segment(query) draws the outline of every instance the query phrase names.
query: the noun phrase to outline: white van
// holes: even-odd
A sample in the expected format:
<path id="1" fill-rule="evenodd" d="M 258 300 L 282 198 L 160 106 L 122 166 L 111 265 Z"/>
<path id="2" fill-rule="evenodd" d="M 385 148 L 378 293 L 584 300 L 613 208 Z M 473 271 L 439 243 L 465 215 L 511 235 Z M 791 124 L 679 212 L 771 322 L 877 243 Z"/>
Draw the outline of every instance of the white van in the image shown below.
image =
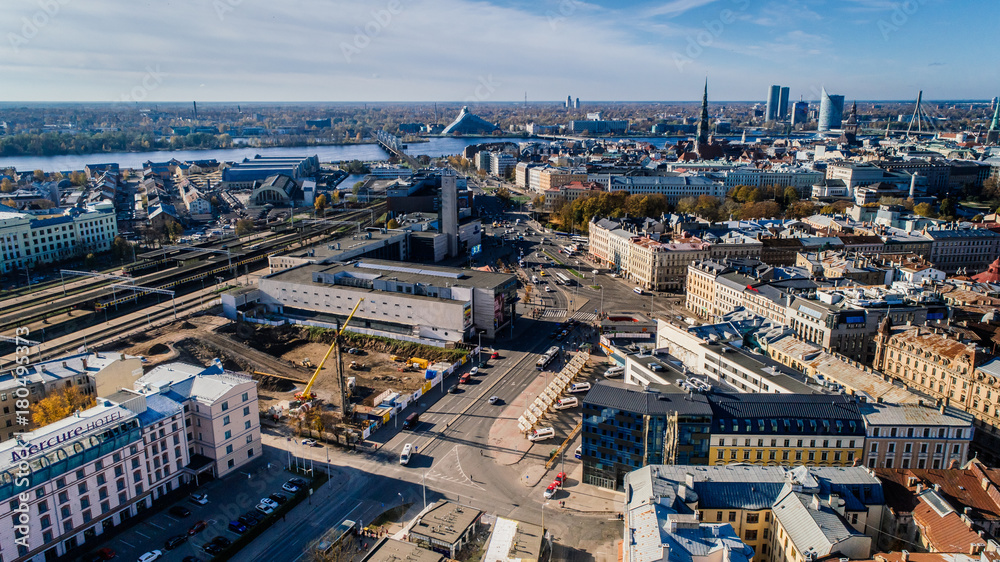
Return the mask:
<path id="1" fill-rule="evenodd" d="M 588 382 L 581 382 L 577 383 L 573 383 L 570 387 L 569 392 L 572 393 L 576 393 L 585 392 L 591 389 L 592 385 Z"/>
<path id="2" fill-rule="evenodd" d="M 554 428 L 550 427 L 541 428 L 534 430 L 530 435 L 529 433 L 528 439 L 533 442 L 540 441 L 554 437 Z"/>
<path id="3" fill-rule="evenodd" d="M 578 405 L 580 403 L 576 397 L 565 397 L 557 400 L 554 406 L 556 410 L 560 410 L 572 408 Z"/>
<path id="4" fill-rule="evenodd" d="M 410 460 L 412 448 L 412 444 L 406 444 L 403 449 L 399 459 L 399 464 L 403 465 L 407 465 Z"/>
<path id="5" fill-rule="evenodd" d="M 635 287 L 633 290 L 636 294 L 641 295 L 643 295 L 644 294 L 642 288 L 640 287 Z"/>
<path id="6" fill-rule="evenodd" d="M 616 366 L 610 368 L 605 371 L 604 375 L 606 378 L 610 378 L 617 377 L 623 375 L 625 369 L 621 366 Z"/>

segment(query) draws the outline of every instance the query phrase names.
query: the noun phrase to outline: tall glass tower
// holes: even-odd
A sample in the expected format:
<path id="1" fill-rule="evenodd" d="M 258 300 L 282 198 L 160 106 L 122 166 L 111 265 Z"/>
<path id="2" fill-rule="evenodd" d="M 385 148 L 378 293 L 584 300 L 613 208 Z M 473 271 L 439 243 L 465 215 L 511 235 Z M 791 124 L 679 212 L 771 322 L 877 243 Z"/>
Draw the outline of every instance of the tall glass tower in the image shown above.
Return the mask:
<path id="1" fill-rule="evenodd" d="M 818 118 L 818 131 L 828 131 L 832 129 L 839 129 L 842 124 L 842 120 L 844 104 L 844 96 L 827 94 L 824 87 L 821 92 L 819 117 Z"/>

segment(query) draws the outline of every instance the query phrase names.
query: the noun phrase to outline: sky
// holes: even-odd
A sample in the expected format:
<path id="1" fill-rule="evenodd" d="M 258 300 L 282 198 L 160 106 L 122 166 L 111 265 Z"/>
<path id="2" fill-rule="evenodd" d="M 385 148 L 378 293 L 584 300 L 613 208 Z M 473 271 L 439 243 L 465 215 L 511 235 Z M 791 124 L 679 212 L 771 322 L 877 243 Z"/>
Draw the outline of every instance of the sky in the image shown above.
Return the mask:
<path id="1" fill-rule="evenodd" d="M 771 83 L 790 87 L 790 99 L 818 100 L 821 87 L 852 100 L 910 100 L 922 89 L 926 100 L 987 99 L 1000 94 L 1000 44 L 995 35 L 995 22 L 1000 20 L 1000 3 L 993 0 L 668 0 L 664 1 L 606 0 L 373 0 L 4 0 L 0 6 L 0 101 L 106 101 L 110 102 L 225 101 L 453 101 L 483 102 L 564 100 L 568 94 L 586 101 L 689 101 L 699 99 L 707 76 L 710 100 L 763 101 Z"/>

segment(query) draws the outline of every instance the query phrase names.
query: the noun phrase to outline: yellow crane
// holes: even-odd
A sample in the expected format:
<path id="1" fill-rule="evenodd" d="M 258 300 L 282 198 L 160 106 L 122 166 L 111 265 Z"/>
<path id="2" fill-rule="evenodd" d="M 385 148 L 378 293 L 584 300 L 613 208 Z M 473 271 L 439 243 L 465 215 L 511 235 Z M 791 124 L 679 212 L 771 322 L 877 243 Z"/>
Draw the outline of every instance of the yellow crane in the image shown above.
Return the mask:
<path id="1" fill-rule="evenodd" d="M 306 401 L 315 399 L 315 395 L 310 390 L 317 379 L 325 363 L 335 348 L 338 350 L 338 363 L 340 358 L 339 347 L 341 335 L 360 305 L 365 300 L 361 297 L 346 320 L 341 324 L 340 328 L 335 334 L 334 339 L 324 357 L 318 364 L 314 373 L 303 390 L 294 397 L 300 401 Z M 342 366 L 338 364 L 338 375 L 340 375 L 340 383 L 343 388 Z M 342 398 L 346 398 L 346 394 L 342 389 Z"/>

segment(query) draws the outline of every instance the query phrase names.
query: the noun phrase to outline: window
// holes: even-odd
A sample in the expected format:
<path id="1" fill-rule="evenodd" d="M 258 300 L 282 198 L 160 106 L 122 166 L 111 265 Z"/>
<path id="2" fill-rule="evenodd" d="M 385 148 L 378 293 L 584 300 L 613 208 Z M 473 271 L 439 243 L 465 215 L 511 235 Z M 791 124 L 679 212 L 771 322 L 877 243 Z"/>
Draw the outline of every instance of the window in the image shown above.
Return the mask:
<path id="1" fill-rule="evenodd" d="M 731 511 L 729 512 L 728 521 L 731 522 L 735 522 L 736 520 L 736 513 L 735 511 Z"/>
<path id="2" fill-rule="evenodd" d="M 252 434 L 246 436 L 246 441 L 248 444 L 253 442 L 253 436 Z"/>
<path id="3" fill-rule="evenodd" d="M 249 420 L 245 422 L 245 429 L 248 429 L 248 431 L 251 427 L 251 423 Z"/>
<path id="4" fill-rule="evenodd" d="M 229 425 L 230 423 L 230 415 L 229 417 L 228 415 L 223 418 L 223 425 Z"/>
<path id="5" fill-rule="evenodd" d="M 230 439 L 232 434 L 231 430 L 227 430 L 224 434 L 224 439 Z"/>
<path id="6" fill-rule="evenodd" d="M 250 408 L 249 406 L 245 406 L 243 410 L 243 415 L 247 416 L 250 415 Z"/>
<path id="7" fill-rule="evenodd" d="M 717 511 L 716 514 L 716 520 L 717 522 L 721 522 L 723 519 L 723 515 L 722 511 Z"/>
<path id="8" fill-rule="evenodd" d="M 241 401 L 245 401 L 249 400 L 249 393 L 246 392 L 242 394 Z"/>
<path id="9" fill-rule="evenodd" d="M 746 518 L 746 522 L 749 524 L 755 524 L 759 522 L 759 514 L 757 513 L 748 513 Z"/>
<path id="10" fill-rule="evenodd" d="M 757 538 L 757 530 L 753 529 L 749 529 L 745 531 L 745 540 L 750 541 L 755 541 Z"/>
<path id="11" fill-rule="evenodd" d="M 226 454 L 231 454 L 233 451 L 233 445 L 231 444 L 226 446 Z"/>
<path id="12" fill-rule="evenodd" d="M 221 410 L 224 411 L 228 410 L 228 401 L 224 401 L 221 406 Z"/>

